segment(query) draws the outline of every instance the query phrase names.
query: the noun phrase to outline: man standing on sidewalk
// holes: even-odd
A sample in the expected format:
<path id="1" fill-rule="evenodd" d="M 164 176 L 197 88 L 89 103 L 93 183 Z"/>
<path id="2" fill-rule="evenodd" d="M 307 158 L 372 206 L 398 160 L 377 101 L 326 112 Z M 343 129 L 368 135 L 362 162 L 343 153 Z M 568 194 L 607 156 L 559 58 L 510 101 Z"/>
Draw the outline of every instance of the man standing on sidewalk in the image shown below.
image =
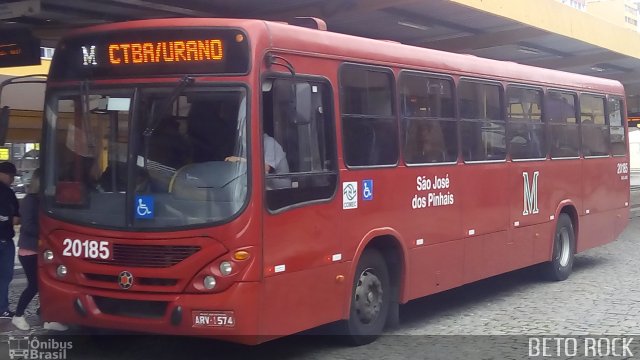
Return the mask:
<path id="1" fill-rule="evenodd" d="M 15 245 L 13 239 L 15 235 L 14 226 L 19 223 L 19 207 L 17 198 L 10 186 L 13 182 L 17 171 L 15 165 L 9 162 L 0 162 L 0 318 L 12 318 L 14 314 L 9 308 L 8 291 L 9 293 L 9 285 L 13 277 L 13 273 L 15 258 Z"/>

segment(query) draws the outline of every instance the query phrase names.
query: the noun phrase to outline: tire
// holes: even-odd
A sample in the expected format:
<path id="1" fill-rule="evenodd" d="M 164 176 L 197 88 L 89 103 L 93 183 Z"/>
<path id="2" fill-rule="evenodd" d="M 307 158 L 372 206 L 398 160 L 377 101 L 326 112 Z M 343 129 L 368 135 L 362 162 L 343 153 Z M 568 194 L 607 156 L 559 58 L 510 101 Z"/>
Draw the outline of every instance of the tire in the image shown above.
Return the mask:
<path id="1" fill-rule="evenodd" d="M 575 235 L 571 219 L 566 213 L 561 213 L 558 219 L 553 244 L 553 253 L 551 261 L 544 264 L 544 271 L 547 278 L 552 281 L 562 281 L 567 279 L 571 273 L 574 260 L 576 245 Z"/>
<path id="2" fill-rule="evenodd" d="M 383 257 L 377 250 L 369 249 L 363 253 L 358 263 L 354 277 L 349 319 L 344 322 L 344 333 L 348 342 L 352 345 L 358 346 L 373 342 L 383 332 L 391 304 L 392 292 L 387 265 Z"/>

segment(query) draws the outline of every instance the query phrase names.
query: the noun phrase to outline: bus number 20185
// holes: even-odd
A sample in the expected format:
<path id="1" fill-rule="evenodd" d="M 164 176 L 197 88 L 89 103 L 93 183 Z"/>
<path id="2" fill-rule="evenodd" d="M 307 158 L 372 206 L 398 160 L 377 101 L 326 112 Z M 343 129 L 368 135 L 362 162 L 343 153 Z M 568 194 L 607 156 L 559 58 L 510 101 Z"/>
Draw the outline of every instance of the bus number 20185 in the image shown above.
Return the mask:
<path id="1" fill-rule="evenodd" d="M 78 257 L 107 260 L 111 258 L 112 253 L 109 241 L 85 240 L 73 239 L 66 238 L 63 242 L 64 247 L 63 256 L 72 257 Z"/>

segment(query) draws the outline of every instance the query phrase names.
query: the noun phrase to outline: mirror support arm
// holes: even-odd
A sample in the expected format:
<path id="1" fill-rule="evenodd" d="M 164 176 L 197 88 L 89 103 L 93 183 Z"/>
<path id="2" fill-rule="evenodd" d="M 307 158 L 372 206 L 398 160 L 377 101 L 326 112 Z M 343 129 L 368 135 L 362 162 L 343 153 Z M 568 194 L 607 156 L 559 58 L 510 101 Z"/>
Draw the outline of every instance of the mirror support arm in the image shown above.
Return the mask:
<path id="1" fill-rule="evenodd" d="M 0 107 L 2 104 L 2 93 L 5 87 L 9 85 L 19 84 L 38 83 L 46 83 L 47 74 L 36 74 L 32 75 L 28 75 L 13 77 L 6 80 L 0 83 Z M 9 106 L 2 106 L 0 113 L 0 145 L 4 145 L 8 131 L 8 127 L 10 110 Z M 42 77 L 45 79 L 38 79 Z"/>
<path id="2" fill-rule="evenodd" d="M 273 65 L 277 65 L 285 67 L 291 74 L 291 75 L 295 77 L 296 73 L 295 74 L 295 69 L 291 63 L 285 58 L 281 56 L 276 55 L 269 53 L 268 55 L 267 53 L 265 60 L 268 67 L 270 67 Z M 278 62 L 278 60 L 282 61 L 283 63 Z"/>

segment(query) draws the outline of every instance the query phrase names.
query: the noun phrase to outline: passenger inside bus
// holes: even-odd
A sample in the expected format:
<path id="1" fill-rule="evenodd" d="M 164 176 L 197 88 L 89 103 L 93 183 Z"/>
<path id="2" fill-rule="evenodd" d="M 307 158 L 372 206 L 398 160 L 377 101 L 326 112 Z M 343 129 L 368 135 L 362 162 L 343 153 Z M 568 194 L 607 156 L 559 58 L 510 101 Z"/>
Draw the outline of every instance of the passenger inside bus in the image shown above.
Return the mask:
<path id="1" fill-rule="evenodd" d="M 546 150 L 544 144 L 544 132 L 541 115 L 541 101 L 538 92 L 533 92 L 529 90 L 515 89 L 510 89 L 512 97 L 507 108 L 507 115 L 509 122 L 509 140 L 510 152 L 512 159 L 518 159 L 541 158 L 546 155 Z"/>
<path id="2" fill-rule="evenodd" d="M 583 144 L 582 148 L 584 156 L 606 156 L 608 153 L 608 134 L 602 132 L 601 126 L 596 125 L 590 117 L 583 114 L 582 125 L 582 140 Z"/>
<path id="3" fill-rule="evenodd" d="M 569 118 L 575 118 L 574 106 L 568 102 L 569 101 L 560 94 L 561 93 L 555 92 L 549 92 L 547 96 L 547 101 L 545 105 L 545 109 L 547 112 L 547 118 L 549 122 L 554 123 L 567 123 Z"/>
<path id="4" fill-rule="evenodd" d="M 270 82 L 271 88 L 267 91 L 263 92 L 263 135 L 264 167 L 267 178 L 265 180 L 265 186 L 267 190 L 287 188 L 291 186 L 291 178 L 276 176 L 290 173 L 289 164 L 287 157 L 287 153 L 281 144 L 274 136 L 275 132 L 282 130 L 282 120 L 285 125 L 288 120 L 286 116 L 286 107 L 283 103 L 284 108 L 278 104 L 274 104 L 273 83 Z M 243 157 L 232 155 L 225 158 L 226 161 L 236 162 L 239 161 L 247 161 Z M 274 112 L 280 115 L 278 121 L 274 121 Z"/>
<path id="5" fill-rule="evenodd" d="M 60 152 L 58 158 L 60 159 L 57 170 L 57 180 L 64 182 L 78 182 L 83 184 L 88 188 L 93 188 L 100 176 L 100 169 L 98 161 L 89 143 L 88 134 L 80 127 L 69 123 L 67 131 L 66 137 L 58 137 L 59 142 L 56 150 Z"/>
<path id="6" fill-rule="evenodd" d="M 263 114 L 263 145 L 265 161 L 265 171 L 267 175 L 265 182 L 265 186 L 267 190 L 281 189 L 291 187 L 291 179 L 288 177 L 281 177 L 277 175 L 286 174 L 291 172 L 290 163 L 294 166 L 300 165 L 299 152 L 300 146 L 297 126 L 291 127 L 294 122 L 291 117 L 296 116 L 291 106 L 291 100 L 293 96 L 291 85 L 287 80 L 283 82 L 276 82 L 274 87 L 278 93 L 274 95 L 271 101 L 273 102 L 271 111 L 265 110 Z M 263 93 L 265 97 L 268 94 Z"/>
<path id="7" fill-rule="evenodd" d="M 186 117 L 172 115 L 161 121 L 149 140 L 149 150 L 147 166 L 153 179 L 152 186 L 155 191 L 171 191 L 171 183 L 176 173 L 187 165 L 218 161 L 223 161 L 228 157 L 233 155 L 237 136 L 236 130 L 238 105 L 236 99 L 219 99 L 208 98 L 194 100 L 190 106 Z"/>
<path id="8" fill-rule="evenodd" d="M 271 112 L 265 109 L 263 119 L 263 144 L 265 168 L 265 174 L 270 175 L 288 174 L 290 171 L 287 159 L 287 155 L 282 146 L 272 135 L 275 131 L 273 117 Z M 291 180 L 287 178 L 276 177 L 272 177 L 265 180 L 265 185 L 268 190 L 287 188 L 291 187 Z M 244 158 L 232 155 L 225 158 L 225 160 L 234 162 L 246 160 Z"/>
<path id="9" fill-rule="evenodd" d="M 283 174 L 289 172 L 288 164 L 286 158 L 286 154 L 280 144 L 271 136 L 265 133 L 263 136 L 264 156 L 265 162 L 265 174 Z M 235 156 L 227 156 L 224 161 L 236 162 L 239 161 L 246 161 L 246 158 Z"/>
<path id="10" fill-rule="evenodd" d="M 414 121 L 408 135 L 410 136 L 408 144 L 407 155 L 407 161 L 411 163 L 424 163 L 441 162 L 446 161 L 447 157 L 443 133 L 439 121 L 435 120 L 423 120 L 421 121 Z"/>

